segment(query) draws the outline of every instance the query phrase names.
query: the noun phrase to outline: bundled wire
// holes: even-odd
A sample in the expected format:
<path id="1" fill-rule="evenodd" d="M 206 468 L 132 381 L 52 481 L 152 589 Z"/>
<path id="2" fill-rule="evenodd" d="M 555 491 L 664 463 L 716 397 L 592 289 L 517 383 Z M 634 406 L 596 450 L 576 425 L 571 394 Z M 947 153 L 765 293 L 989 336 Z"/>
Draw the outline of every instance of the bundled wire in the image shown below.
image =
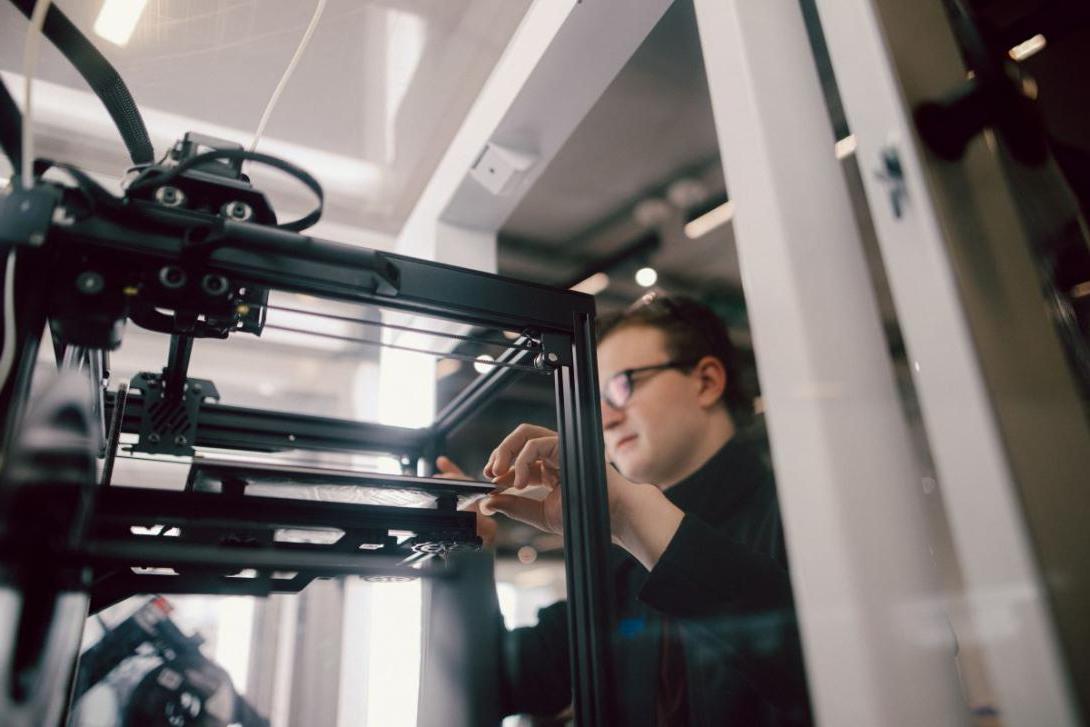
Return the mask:
<path id="1" fill-rule="evenodd" d="M 34 139 L 32 117 L 32 86 L 37 64 L 42 35 L 42 30 L 51 0 L 37 0 L 32 13 L 26 35 L 24 50 L 23 74 L 24 78 L 24 115 L 22 127 L 22 145 L 21 172 L 22 186 L 26 189 L 31 189 L 34 185 L 33 177 Z"/>
<path id="2" fill-rule="evenodd" d="M 148 164 L 154 160 L 154 151 L 144 122 L 131 93 L 117 71 L 108 60 L 65 14 L 54 2 L 45 12 L 42 29 L 44 34 L 84 79 L 103 104 L 118 130 L 134 164 Z M 29 19 L 33 18 L 36 7 L 41 4 L 40 0 L 35 4 L 36 0 L 11 0 L 12 4 Z"/>

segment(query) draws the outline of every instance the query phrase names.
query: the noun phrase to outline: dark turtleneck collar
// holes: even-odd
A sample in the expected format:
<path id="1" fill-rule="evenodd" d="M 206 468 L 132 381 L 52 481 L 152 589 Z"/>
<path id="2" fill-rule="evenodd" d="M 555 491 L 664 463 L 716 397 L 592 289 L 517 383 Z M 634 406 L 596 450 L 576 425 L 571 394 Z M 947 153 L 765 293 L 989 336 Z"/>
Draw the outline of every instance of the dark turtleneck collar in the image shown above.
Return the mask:
<path id="1" fill-rule="evenodd" d="M 702 518 L 713 522 L 726 517 L 761 485 L 772 479 L 768 448 L 767 436 L 762 420 L 736 433 L 694 473 L 664 491 L 665 496 L 683 511 L 699 513 Z"/>

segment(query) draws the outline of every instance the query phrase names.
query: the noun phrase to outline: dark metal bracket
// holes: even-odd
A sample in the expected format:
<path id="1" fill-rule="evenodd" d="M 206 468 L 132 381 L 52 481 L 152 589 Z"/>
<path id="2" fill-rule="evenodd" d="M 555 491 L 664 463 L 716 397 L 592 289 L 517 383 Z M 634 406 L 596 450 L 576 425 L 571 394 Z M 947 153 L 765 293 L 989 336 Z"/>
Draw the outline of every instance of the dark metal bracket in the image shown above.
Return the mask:
<path id="1" fill-rule="evenodd" d="M 554 369 L 563 366 L 571 366 L 573 361 L 571 339 L 569 335 L 546 332 L 542 336 L 542 349 L 536 361 L 539 367 L 547 369 Z"/>
<path id="2" fill-rule="evenodd" d="M 213 382 L 205 379 L 185 379 L 181 386 L 180 394 L 167 389 L 167 376 L 144 372 L 133 377 L 129 388 L 140 391 L 143 405 L 140 409 L 139 439 L 133 446 L 133 451 L 139 452 L 180 456 L 191 456 L 194 452 L 193 444 L 196 440 L 201 404 L 207 400 L 219 400 L 219 394 Z"/>

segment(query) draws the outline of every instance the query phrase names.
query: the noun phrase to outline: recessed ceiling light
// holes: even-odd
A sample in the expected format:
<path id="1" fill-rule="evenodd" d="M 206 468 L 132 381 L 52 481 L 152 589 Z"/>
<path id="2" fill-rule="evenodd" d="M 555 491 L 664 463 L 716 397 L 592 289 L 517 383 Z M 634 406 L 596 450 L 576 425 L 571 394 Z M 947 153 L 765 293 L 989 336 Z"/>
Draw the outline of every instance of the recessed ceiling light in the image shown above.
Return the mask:
<path id="1" fill-rule="evenodd" d="M 603 291 L 609 286 L 610 282 L 609 275 L 604 272 L 597 272 L 570 288 L 571 290 L 584 293 L 591 295 L 596 295 Z"/>
<path id="2" fill-rule="evenodd" d="M 635 275 L 635 279 L 638 284 L 644 287 L 651 287 L 657 282 L 658 276 L 656 270 L 650 267 L 645 267 L 638 270 Z"/>
<path id="3" fill-rule="evenodd" d="M 1047 41 L 1045 37 L 1041 34 L 1036 34 L 1030 38 L 1011 48 L 1008 52 L 1009 57 L 1013 60 L 1019 62 L 1025 60 L 1034 55 L 1046 47 Z"/>
<path id="4" fill-rule="evenodd" d="M 714 229 L 730 221 L 733 217 L 734 205 L 732 199 L 724 203 L 686 224 L 684 228 L 685 235 L 690 239 L 697 239 Z"/>
<path id="5" fill-rule="evenodd" d="M 835 144 L 835 155 L 838 160 L 842 160 L 855 153 L 857 146 L 856 138 L 852 135 L 849 135 L 839 140 Z"/>
<path id="6" fill-rule="evenodd" d="M 119 46 L 124 46 L 128 43 L 139 20 L 147 4 L 147 0 L 105 0 L 93 27 L 94 32 L 99 36 Z"/>
<path id="7" fill-rule="evenodd" d="M 492 363 L 495 360 L 493 356 L 487 354 L 483 354 L 476 357 L 473 366 L 476 372 L 483 374 L 488 372 L 493 368 Z"/>
<path id="8" fill-rule="evenodd" d="M 657 227 L 665 223 L 675 213 L 675 208 L 664 199 L 654 197 L 642 200 L 634 207 L 632 214 L 633 218 L 640 227 L 649 229 Z"/>

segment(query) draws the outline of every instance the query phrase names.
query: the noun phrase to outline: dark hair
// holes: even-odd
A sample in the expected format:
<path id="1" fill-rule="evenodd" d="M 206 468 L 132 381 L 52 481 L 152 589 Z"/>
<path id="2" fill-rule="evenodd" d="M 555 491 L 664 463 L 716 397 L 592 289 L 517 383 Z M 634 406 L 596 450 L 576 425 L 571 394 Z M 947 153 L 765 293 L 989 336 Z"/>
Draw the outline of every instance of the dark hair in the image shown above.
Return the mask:
<path id="1" fill-rule="evenodd" d="M 747 420 L 752 416 L 752 403 L 744 392 L 741 381 L 739 356 L 730 340 L 723 322 L 710 307 L 692 298 L 649 293 L 624 311 L 600 317 L 597 322 L 596 341 L 600 343 L 611 334 L 629 327 L 647 327 L 657 329 L 663 333 L 668 356 L 673 360 L 695 362 L 706 356 L 716 357 L 722 364 L 727 374 L 722 400 L 734 419 Z"/>

